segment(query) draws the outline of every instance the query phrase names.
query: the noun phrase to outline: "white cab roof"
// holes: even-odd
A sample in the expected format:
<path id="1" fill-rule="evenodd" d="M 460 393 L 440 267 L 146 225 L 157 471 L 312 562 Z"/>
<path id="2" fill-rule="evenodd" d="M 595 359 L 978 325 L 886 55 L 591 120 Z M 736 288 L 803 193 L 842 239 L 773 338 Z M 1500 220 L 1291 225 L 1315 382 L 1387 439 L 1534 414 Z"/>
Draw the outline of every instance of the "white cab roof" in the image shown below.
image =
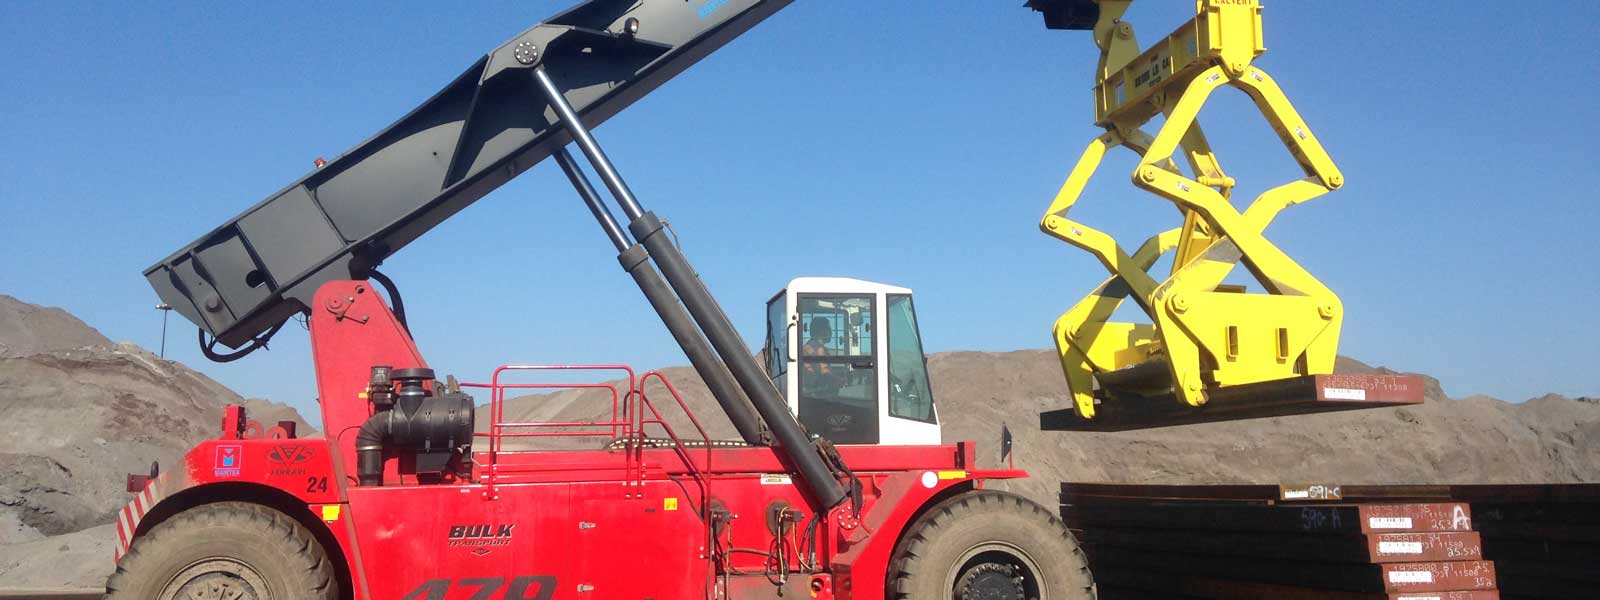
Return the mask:
<path id="1" fill-rule="evenodd" d="M 898 294 L 912 294 L 912 289 L 852 278 L 832 277 L 798 277 L 790 281 L 785 288 L 790 292 L 803 293 L 875 293 Z"/>

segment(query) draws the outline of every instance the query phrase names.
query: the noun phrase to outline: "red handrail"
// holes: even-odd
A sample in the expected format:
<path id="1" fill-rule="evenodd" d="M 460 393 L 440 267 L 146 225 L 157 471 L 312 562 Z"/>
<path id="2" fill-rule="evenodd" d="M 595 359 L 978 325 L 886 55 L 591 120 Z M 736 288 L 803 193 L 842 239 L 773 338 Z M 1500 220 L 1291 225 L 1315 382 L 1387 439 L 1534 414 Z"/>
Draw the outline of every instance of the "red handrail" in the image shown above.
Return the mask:
<path id="1" fill-rule="evenodd" d="M 474 432 L 475 436 L 489 438 L 488 466 L 483 477 L 485 497 L 494 497 L 496 484 L 501 476 L 499 460 L 505 438 L 538 437 L 608 437 L 627 441 L 624 449 L 629 480 L 643 477 L 643 452 L 645 445 L 645 427 L 650 424 L 659 425 L 671 441 L 673 449 L 701 490 L 698 506 L 702 519 L 709 519 L 710 482 L 703 474 L 711 469 L 713 453 L 709 433 L 690 409 L 675 386 L 659 371 L 648 371 L 641 378 L 625 365 L 506 365 L 495 369 L 490 383 L 462 383 L 462 387 L 490 389 L 490 423 L 488 432 Z M 609 421 L 506 422 L 505 417 L 506 391 L 516 389 L 555 390 L 607 389 L 611 392 L 612 415 Z M 652 379 L 659 381 L 672 397 L 701 437 L 705 452 L 703 463 L 696 460 L 675 430 L 645 393 L 644 387 Z M 619 371 L 626 374 L 628 390 L 624 395 L 618 385 L 607 383 L 504 383 L 502 377 L 513 371 Z M 506 431 L 510 429 L 540 429 L 608 426 L 608 431 Z"/>
<path id="2" fill-rule="evenodd" d="M 492 488 L 499 475 L 499 456 L 503 446 L 502 439 L 508 437 L 593 437 L 608 436 L 613 438 L 632 435 L 632 425 L 626 417 L 626 407 L 622 405 L 621 395 L 615 385 L 604 383 L 501 383 L 502 375 L 512 371 L 618 371 L 626 373 L 630 396 L 636 387 L 637 379 L 633 370 L 625 365 L 502 365 L 494 371 L 490 383 L 462 383 L 461 387 L 490 388 L 490 424 L 488 432 L 474 432 L 474 437 L 488 437 L 490 442 L 488 474 L 484 477 L 490 488 L 485 490 L 486 497 L 494 495 Z M 532 389 L 555 390 L 580 389 L 609 389 L 612 396 L 612 415 L 610 421 L 570 422 L 506 422 L 504 416 L 506 389 Z M 512 428 L 553 428 L 587 426 L 610 427 L 610 433 L 595 431 L 539 431 L 507 432 L 502 430 Z"/>
<path id="3" fill-rule="evenodd" d="M 654 370 L 646 372 L 640 379 L 639 386 L 639 395 L 644 404 L 650 408 L 655 417 L 653 421 L 661 425 L 678 446 L 682 446 L 681 442 L 675 433 L 644 394 L 644 387 L 652 377 L 661 382 L 671 395 L 695 428 L 700 434 L 706 450 L 706 462 L 703 469 L 691 463 L 685 465 L 692 470 L 710 471 L 711 465 L 711 442 L 707 431 L 682 399 L 681 395 L 664 375 L 659 371 Z M 643 423 L 641 419 L 641 432 Z"/>
<path id="4" fill-rule="evenodd" d="M 488 437 L 490 441 L 488 473 L 483 477 L 485 499 L 497 498 L 496 486 L 500 476 L 499 461 L 503 437 L 577 437 L 606 435 L 595 431 L 535 431 L 507 432 L 503 429 L 521 428 L 532 429 L 594 426 L 611 427 L 611 438 L 626 440 L 624 448 L 628 485 L 642 485 L 644 474 L 645 425 L 658 424 L 672 441 L 673 449 L 700 489 L 700 497 L 696 507 L 705 529 L 704 548 L 714 548 L 710 508 L 710 480 L 705 474 L 711 470 L 713 453 L 709 433 L 668 379 L 658 371 L 649 371 L 637 378 L 632 368 L 622 365 L 504 365 L 495 370 L 490 383 L 462 383 L 462 387 L 489 388 L 491 418 L 488 432 L 474 432 L 475 437 Z M 507 422 L 503 419 L 506 389 L 603 389 L 611 390 L 612 397 L 612 416 L 610 421 L 570 422 Z M 627 373 L 628 390 L 625 396 L 620 396 L 616 385 L 605 383 L 560 384 L 556 383 L 501 383 L 501 375 L 511 371 L 614 371 Z M 652 379 L 658 380 L 670 394 L 701 437 L 705 453 L 704 464 L 697 464 L 680 437 L 645 393 L 644 387 Z M 713 565 L 707 561 L 707 577 L 713 577 Z"/>
<path id="5" fill-rule="evenodd" d="M 658 371 L 653 370 L 645 373 L 640 379 L 638 393 L 639 402 L 649 409 L 654 417 L 653 422 L 658 423 L 667 433 L 674 443 L 675 450 L 700 488 L 701 496 L 697 508 L 705 530 L 704 548 L 714 548 L 713 531 L 709 504 L 710 498 L 710 480 L 703 474 L 711 469 L 712 454 L 712 445 L 708 433 L 683 400 L 681 395 L 664 375 Z M 704 470 L 696 466 L 676 433 L 650 401 L 644 391 L 644 387 L 652 378 L 657 379 L 669 392 L 702 437 L 705 453 Z M 709 560 L 707 566 L 708 577 L 715 576 Z M 640 411 L 640 430 L 642 434 L 645 421 Z"/>

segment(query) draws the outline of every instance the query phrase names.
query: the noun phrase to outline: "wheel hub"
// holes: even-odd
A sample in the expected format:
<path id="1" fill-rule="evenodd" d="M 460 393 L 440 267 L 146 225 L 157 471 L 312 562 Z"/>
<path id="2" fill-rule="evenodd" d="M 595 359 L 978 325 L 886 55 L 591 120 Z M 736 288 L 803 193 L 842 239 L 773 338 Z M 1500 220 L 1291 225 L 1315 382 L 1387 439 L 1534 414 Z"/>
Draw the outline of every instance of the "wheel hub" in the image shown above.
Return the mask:
<path id="1" fill-rule="evenodd" d="M 161 594 L 161 600 L 271 600 L 263 579 L 253 568 L 239 561 L 227 558 L 213 558 L 198 562 L 185 569 L 170 581 Z"/>
<path id="2" fill-rule="evenodd" d="M 990 563 L 982 563 L 967 570 L 956 583 L 957 600 L 1026 600 L 1026 593 L 1023 586 L 1024 578 L 1018 574 L 1017 568 L 1013 565 Z"/>

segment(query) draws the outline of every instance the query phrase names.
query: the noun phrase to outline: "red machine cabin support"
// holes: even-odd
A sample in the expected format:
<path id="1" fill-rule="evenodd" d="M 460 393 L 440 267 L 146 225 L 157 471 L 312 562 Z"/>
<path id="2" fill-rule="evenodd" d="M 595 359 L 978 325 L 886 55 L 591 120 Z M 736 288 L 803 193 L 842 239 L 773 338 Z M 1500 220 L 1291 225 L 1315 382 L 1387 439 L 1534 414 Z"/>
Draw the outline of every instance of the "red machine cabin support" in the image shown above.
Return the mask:
<path id="1" fill-rule="evenodd" d="M 353 468 L 356 463 L 354 443 L 345 443 L 372 413 L 366 398 L 366 388 L 372 366 L 385 365 L 398 369 L 428 367 L 413 341 L 372 287 L 367 282 L 335 281 L 322 286 L 314 297 L 315 308 L 308 319 L 318 383 L 318 392 L 324 420 L 323 425 L 330 438 L 339 440 L 334 464 L 342 483 L 354 485 Z M 386 460 L 384 484 L 398 482 L 398 465 Z"/>

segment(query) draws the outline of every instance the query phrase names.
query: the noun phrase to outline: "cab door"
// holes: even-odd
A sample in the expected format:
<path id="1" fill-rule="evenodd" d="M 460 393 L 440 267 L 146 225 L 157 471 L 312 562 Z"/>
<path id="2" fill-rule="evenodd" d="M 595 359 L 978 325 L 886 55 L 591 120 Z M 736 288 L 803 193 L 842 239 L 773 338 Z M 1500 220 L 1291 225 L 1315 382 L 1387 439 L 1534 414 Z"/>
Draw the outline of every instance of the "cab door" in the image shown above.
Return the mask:
<path id="1" fill-rule="evenodd" d="M 839 444 L 875 444 L 880 441 L 879 426 L 878 344 L 876 338 L 876 299 L 874 294 L 801 294 L 796 295 L 796 327 L 798 391 L 798 418 L 809 430 Z"/>

